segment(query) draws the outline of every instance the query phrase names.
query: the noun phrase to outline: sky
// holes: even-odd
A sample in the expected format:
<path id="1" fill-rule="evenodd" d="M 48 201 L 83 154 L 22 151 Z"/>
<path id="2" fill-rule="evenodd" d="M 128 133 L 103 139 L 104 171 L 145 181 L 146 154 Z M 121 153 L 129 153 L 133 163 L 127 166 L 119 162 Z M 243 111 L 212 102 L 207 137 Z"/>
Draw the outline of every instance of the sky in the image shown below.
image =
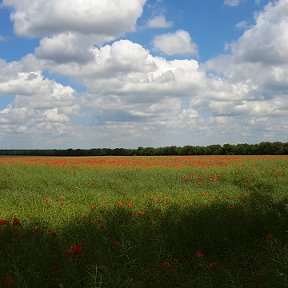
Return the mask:
<path id="1" fill-rule="evenodd" d="M 288 0 L 180 0 L 10 0 L 1 0 L 0 5 L 0 149 L 54 149 L 110 147 L 136 148 L 140 146 L 146 147 L 251 143 L 266 141 L 288 141 Z"/>

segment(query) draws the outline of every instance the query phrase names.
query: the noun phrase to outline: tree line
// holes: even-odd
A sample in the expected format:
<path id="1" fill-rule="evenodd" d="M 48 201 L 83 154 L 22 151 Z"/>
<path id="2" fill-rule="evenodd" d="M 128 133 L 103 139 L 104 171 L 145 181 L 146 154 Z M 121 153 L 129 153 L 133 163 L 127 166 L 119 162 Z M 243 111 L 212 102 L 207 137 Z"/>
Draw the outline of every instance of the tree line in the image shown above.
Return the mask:
<path id="1" fill-rule="evenodd" d="M 288 155 L 288 142 L 262 142 L 257 144 L 234 144 L 236 145 L 228 144 L 220 145 L 198 146 L 193 146 L 187 145 L 182 147 L 172 146 L 160 147 L 156 148 L 152 147 L 139 147 L 136 149 L 114 148 L 104 148 L 82 149 L 61 149 L 63 150 L 55 149 L 27 149 L 23 150 L 15 149 L 0 149 L 0 155 L 15 156 L 148 156 L 171 155 Z"/>

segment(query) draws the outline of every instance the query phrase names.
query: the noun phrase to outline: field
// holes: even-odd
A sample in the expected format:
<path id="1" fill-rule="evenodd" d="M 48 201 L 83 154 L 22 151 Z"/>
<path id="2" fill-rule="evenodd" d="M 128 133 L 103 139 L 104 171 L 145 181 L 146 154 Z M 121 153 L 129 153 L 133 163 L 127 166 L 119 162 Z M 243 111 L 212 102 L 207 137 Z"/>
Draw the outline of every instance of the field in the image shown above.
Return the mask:
<path id="1" fill-rule="evenodd" d="M 197 287 L 277 288 L 288 287 L 288 156 L 162 156 L 156 157 L 96 157 L 78 158 L 0 157 L 0 284 L 4 287 L 39 288 L 102 287 L 129 287 L 133 288 L 160 287 Z"/>

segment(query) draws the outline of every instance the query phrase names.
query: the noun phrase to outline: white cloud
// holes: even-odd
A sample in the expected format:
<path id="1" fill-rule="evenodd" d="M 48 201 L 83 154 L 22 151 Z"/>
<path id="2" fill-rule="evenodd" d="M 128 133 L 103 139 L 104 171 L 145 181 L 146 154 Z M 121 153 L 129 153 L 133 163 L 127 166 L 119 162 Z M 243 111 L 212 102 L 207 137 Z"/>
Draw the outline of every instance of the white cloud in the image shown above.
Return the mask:
<path id="1" fill-rule="evenodd" d="M 247 30 L 245 32 L 239 40 L 232 44 L 232 52 L 239 61 L 256 62 L 264 63 L 268 65 L 273 64 L 279 64 L 288 63 L 288 45 L 288 22 L 287 18 L 288 12 L 288 0 L 280 0 L 273 3 L 269 3 L 265 8 L 263 12 L 256 15 L 256 24 Z"/>
<path id="2" fill-rule="evenodd" d="M 193 43 L 191 38 L 188 32 L 183 30 L 178 30 L 174 33 L 169 33 L 156 36 L 153 40 L 154 49 L 156 49 L 162 52 L 167 55 L 188 54 L 197 55 L 198 51 L 197 44 Z"/>
<path id="3" fill-rule="evenodd" d="M 66 0 L 52 0 L 48 1 L 38 0 L 3 0 L 3 6 L 14 8 L 11 17 L 14 24 L 15 33 L 22 36 L 44 36 L 69 32 L 73 32 L 90 35 L 92 34 L 117 37 L 129 31 L 134 31 L 137 19 L 141 16 L 146 0 L 99 0 L 95 1 L 91 0 L 76 0 L 72 1 Z"/>
<path id="4" fill-rule="evenodd" d="M 161 15 L 158 15 L 148 21 L 147 26 L 147 27 L 152 28 L 168 28 L 173 26 L 173 22 L 169 21 L 166 20 L 165 16 Z"/>
<path id="5" fill-rule="evenodd" d="M 226 5 L 234 7 L 239 5 L 241 2 L 241 0 L 225 0 L 224 3 Z"/>
<path id="6" fill-rule="evenodd" d="M 34 55 L 28 55 L 20 61 L 7 63 L 0 59 L 0 95 L 14 95 L 13 101 L 0 111 L 0 140 L 3 146 L 13 142 L 26 147 L 74 148 L 99 146 L 124 147 L 200 144 L 269 141 L 278 140 L 287 141 L 288 89 L 287 80 L 288 76 L 287 45 L 287 8 L 288 0 L 281 0 L 269 5 L 255 17 L 255 25 L 247 27 L 241 38 L 229 45 L 231 54 L 222 55 L 203 64 L 191 59 L 170 61 L 162 57 L 156 57 L 141 45 L 127 40 L 120 40 L 108 45 L 93 47 L 93 43 L 107 41 L 108 34 L 96 34 L 90 35 L 77 31 L 59 31 L 43 38 Z M 175 33 L 162 35 L 167 41 L 160 41 L 160 51 L 169 55 L 180 54 L 196 54 L 197 48 L 186 31 L 180 30 Z M 73 88 L 43 76 L 43 70 L 62 75 L 86 88 L 88 93 L 78 94 Z M 29 33 L 35 28 L 26 28 Z"/>
<path id="7" fill-rule="evenodd" d="M 84 35 L 73 33 L 63 33 L 48 37 L 44 37 L 40 42 L 40 46 L 35 49 L 35 54 L 38 58 L 51 60 L 57 63 L 74 62 L 86 62 L 93 59 L 93 54 L 91 51 L 92 46 L 95 41 L 99 43 L 99 38 L 98 41 L 94 38 L 96 37 L 91 37 Z"/>
<path id="8" fill-rule="evenodd" d="M 248 21 L 242 21 L 238 23 L 237 23 L 235 27 L 239 30 L 245 30 L 251 27 L 250 26 L 247 22 Z"/>

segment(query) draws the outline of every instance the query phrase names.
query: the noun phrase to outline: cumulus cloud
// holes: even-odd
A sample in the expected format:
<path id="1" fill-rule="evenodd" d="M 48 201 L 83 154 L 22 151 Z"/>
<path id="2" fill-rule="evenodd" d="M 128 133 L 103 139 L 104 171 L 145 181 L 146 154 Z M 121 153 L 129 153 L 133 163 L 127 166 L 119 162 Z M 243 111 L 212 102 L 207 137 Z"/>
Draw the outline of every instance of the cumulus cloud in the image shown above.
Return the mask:
<path id="1" fill-rule="evenodd" d="M 239 40 L 232 44 L 232 53 L 239 61 L 256 62 L 268 64 L 279 64 L 288 63 L 288 54 L 285 52 L 288 51 L 288 22 L 287 18 L 288 12 L 288 0 L 280 0 L 273 3 L 270 2 L 265 8 L 263 12 L 256 15 L 255 21 L 256 23 L 250 29 L 246 30 Z"/>
<path id="2" fill-rule="evenodd" d="M 179 60 L 170 60 L 155 56 L 141 45 L 128 40 L 119 40 L 112 43 L 94 47 L 95 41 L 105 42 L 109 33 L 89 35 L 78 31 L 59 30 L 49 36 L 45 35 L 35 53 L 24 58 L 20 61 L 7 63 L 0 59 L 0 95 L 13 95 L 13 101 L 0 111 L 0 143 L 11 143 L 27 141 L 26 147 L 43 147 L 43 143 L 49 147 L 90 147 L 101 146 L 124 147 L 176 145 L 239 142 L 250 142 L 278 140 L 287 141 L 288 90 L 287 80 L 288 76 L 287 49 L 287 0 L 280 0 L 270 4 L 256 16 L 254 25 L 247 27 L 240 38 L 229 45 L 230 52 L 202 64 L 193 59 Z M 196 54 L 197 48 L 187 31 L 180 30 L 175 33 L 165 34 L 158 50 L 168 55 L 187 54 Z M 80 94 L 70 87 L 43 76 L 43 70 L 62 75 L 85 87 L 88 91 Z M 6 0 L 5 3 L 15 8 L 18 1 Z M 49 142 L 47 135 L 53 135 L 53 142 Z M 27 28 L 28 34 L 34 29 Z"/>
<path id="3" fill-rule="evenodd" d="M 90 36 L 73 33 L 62 33 L 52 36 L 48 37 L 44 37 L 40 42 L 40 46 L 35 49 L 35 54 L 38 58 L 43 59 L 51 60 L 57 63 L 74 62 L 86 62 L 93 59 L 93 54 L 91 51 L 92 44 L 96 41 L 94 37 L 88 37 Z"/>
<path id="4" fill-rule="evenodd" d="M 168 28 L 173 26 L 173 22 L 169 21 L 167 21 L 164 15 L 157 15 L 148 21 L 147 26 L 147 27 L 152 28 Z"/>
<path id="5" fill-rule="evenodd" d="M 67 130 L 67 124 L 72 115 L 76 115 L 79 111 L 79 105 L 76 100 L 76 91 L 70 87 L 45 78 L 40 71 L 23 72 L 21 71 L 17 72 L 15 68 L 16 63 L 10 64 L 6 64 L 2 62 L 0 68 L 6 67 L 6 71 L 10 79 L 0 78 L 0 95 L 9 95 L 13 96 L 12 102 L 6 107 L 0 110 L 0 124 L 1 130 L 0 137 L 9 138 L 9 131 L 13 131 L 14 135 L 25 135 L 33 138 L 40 134 L 45 138 L 49 132 L 52 135 L 61 134 Z M 17 68 L 20 69 L 25 67 L 20 64 Z"/>
<path id="6" fill-rule="evenodd" d="M 109 0 L 111 1 L 101 0 L 96 1 L 88 0 L 77 0 L 73 1 L 63 0 L 55 0 L 47 1 L 39 0 L 3 0 L 4 7 L 10 7 L 14 10 L 11 15 L 11 19 L 14 24 L 14 30 L 17 35 L 30 37 L 64 33 L 69 32 L 74 32 L 84 34 L 93 34 L 117 37 L 129 31 L 134 31 L 137 19 L 141 16 L 145 0 Z"/>
<path id="7" fill-rule="evenodd" d="M 169 33 L 156 36 L 153 40 L 154 49 L 156 49 L 162 52 L 167 55 L 188 54 L 197 55 L 198 51 L 197 45 L 193 42 L 190 35 L 187 31 L 182 30 L 178 30 L 174 33 Z"/>
<path id="8" fill-rule="evenodd" d="M 40 46 L 35 51 L 36 56 L 41 59 L 49 59 L 57 63 L 68 62 L 83 62 L 88 61 L 92 56 L 90 49 L 95 45 L 100 46 L 106 42 L 111 41 L 136 29 L 137 20 L 142 14 L 146 0 L 113 0 L 109 1 L 101 0 L 96 1 L 86 0 L 76 1 L 60 0 L 44 1 L 34 0 L 3 0 L 4 7 L 12 7 L 11 19 L 13 23 L 15 33 L 20 36 L 31 37 L 43 37 L 40 42 Z"/>

